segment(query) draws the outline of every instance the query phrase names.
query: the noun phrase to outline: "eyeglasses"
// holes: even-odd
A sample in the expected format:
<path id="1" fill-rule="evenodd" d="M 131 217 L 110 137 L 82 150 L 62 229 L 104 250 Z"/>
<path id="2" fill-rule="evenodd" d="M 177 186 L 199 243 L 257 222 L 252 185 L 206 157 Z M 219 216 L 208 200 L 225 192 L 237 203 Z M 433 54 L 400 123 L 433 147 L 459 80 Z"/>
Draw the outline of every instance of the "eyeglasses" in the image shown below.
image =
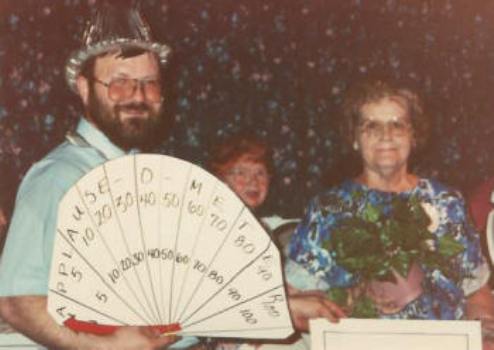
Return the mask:
<path id="1" fill-rule="evenodd" d="M 161 84 L 159 80 L 155 79 L 144 80 L 124 78 L 118 78 L 114 79 L 109 82 L 104 82 L 96 78 L 93 78 L 94 81 L 108 88 L 108 96 L 112 101 L 119 102 L 129 99 L 134 95 L 138 87 L 143 92 L 146 99 L 151 102 L 160 102 L 162 98 L 161 89 Z"/>
<path id="2" fill-rule="evenodd" d="M 364 120 L 360 123 L 359 128 L 360 131 L 368 136 L 376 138 L 382 137 L 388 129 L 391 135 L 396 137 L 400 137 L 405 135 L 409 133 L 411 126 L 410 122 L 406 120 L 400 120 L 396 118 L 392 120 L 385 123 L 372 120 Z"/>
<path id="3" fill-rule="evenodd" d="M 234 167 L 227 172 L 225 176 L 233 178 L 240 180 L 247 181 L 255 178 L 256 179 L 258 180 L 263 179 L 267 179 L 269 176 L 268 172 L 263 168 L 253 170 L 248 168 L 242 167 Z"/>

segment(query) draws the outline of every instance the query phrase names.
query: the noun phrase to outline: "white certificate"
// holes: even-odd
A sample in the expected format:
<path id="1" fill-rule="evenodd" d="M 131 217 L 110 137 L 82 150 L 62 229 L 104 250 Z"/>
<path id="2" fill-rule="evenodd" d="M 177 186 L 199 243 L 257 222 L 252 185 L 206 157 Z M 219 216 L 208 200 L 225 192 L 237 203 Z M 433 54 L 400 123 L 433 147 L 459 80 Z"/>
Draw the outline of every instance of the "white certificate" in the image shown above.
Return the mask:
<path id="1" fill-rule="evenodd" d="M 482 350 L 480 321 L 458 321 L 386 320 L 364 319 L 343 319 L 338 323 L 331 323 L 324 319 L 310 320 L 311 344 L 311 349 L 316 350 L 363 350 L 393 350 L 397 349 L 404 350 L 435 350 L 439 349 L 456 350 Z"/>
<path id="2" fill-rule="evenodd" d="M 33 341 L 19 333 L 0 333 L 0 349 L 32 350 L 37 349 L 42 349 L 41 345 L 36 345 Z"/>

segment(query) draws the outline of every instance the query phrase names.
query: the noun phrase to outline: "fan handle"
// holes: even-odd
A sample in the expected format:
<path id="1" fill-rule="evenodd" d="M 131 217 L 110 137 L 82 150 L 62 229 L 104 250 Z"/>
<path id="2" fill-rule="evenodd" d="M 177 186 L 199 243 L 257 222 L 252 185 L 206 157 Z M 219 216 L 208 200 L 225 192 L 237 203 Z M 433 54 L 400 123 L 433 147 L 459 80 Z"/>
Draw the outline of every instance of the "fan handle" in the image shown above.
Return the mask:
<path id="1" fill-rule="evenodd" d="M 123 326 L 112 325 L 98 324 L 96 323 L 77 320 L 74 316 L 73 316 L 64 321 L 64 325 L 69 328 L 77 332 L 81 332 L 93 334 L 98 335 L 108 335 L 113 333 L 117 330 Z M 166 325 L 155 325 L 143 326 L 153 330 L 159 331 L 163 335 L 168 335 L 176 333 L 182 329 L 178 323 L 173 323 Z"/>

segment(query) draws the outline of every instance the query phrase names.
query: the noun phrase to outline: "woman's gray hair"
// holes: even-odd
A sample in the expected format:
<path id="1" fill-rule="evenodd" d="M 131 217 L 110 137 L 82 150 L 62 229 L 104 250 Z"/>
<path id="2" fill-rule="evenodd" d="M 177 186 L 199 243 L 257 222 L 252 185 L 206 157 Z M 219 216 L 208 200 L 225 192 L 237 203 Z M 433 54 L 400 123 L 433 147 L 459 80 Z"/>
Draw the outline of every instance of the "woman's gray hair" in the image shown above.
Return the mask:
<path id="1" fill-rule="evenodd" d="M 398 99 L 405 102 L 405 106 L 412 126 L 416 149 L 422 149 L 428 140 L 430 130 L 428 117 L 424 112 L 423 106 L 421 100 L 418 95 L 407 88 L 396 85 L 380 80 L 375 80 L 370 82 L 361 83 L 350 89 L 345 98 L 342 107 L 342 135 L 350 145 L 354 142 L 356 133 L 361 117 L 361 109 L 366 104 L 379 101 L 386 98 L 394 99 Z"/>

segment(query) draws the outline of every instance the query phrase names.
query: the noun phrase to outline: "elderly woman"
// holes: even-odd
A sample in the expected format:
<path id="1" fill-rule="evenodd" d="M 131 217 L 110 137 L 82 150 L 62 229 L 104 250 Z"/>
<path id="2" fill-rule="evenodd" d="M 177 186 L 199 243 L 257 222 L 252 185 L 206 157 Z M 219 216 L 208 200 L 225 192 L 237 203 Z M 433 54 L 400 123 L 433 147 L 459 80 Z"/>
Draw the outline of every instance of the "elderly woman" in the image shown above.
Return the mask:
<path id="1" fill-rule="evenodd" d="M 464 200 L 459 193 L 434 180 L 420 177 L 410 171 L 409 163 L 411 155 L 425 145 L 428 132 L 428 121 L 417 96 L 409 90 L 393 86 L 381 81 L 361 85 L 351 92 L 344 103 L 343 112 L 346 138 L 355 152 L 359 154 L 362 164 L 360 174 L 317 196 L 310 202 L 305 218 L 292 237 L 289 249 L 290 260 L 286 266 L 288 282 L 296 289 L 327 289 L 329 296 L 336 296 L 335 290 L 346 292 L 342 305 L 351 314 L 351 301 L 363 295 L 373 302 L 375 315 L 370 317 L 405 319 L 482 319 L 485 332 L 489 321 L 494 315 L 494 303 L 490 291 L 486 285 L 489 275 L 489 269 L 480 251 L 479 236 L 467 217 Z M 354 219 L 361 218 L 376 222 L 382 216 L 390 215 L 398 203 L 421 203 L 430 219 L 411 226 L 408 235 L 419 235 L 418 229 L 429 222 L 430 233 L 419 233 L 428 239 L 423 242 L 435 253 L 435 258 L 449 249 L 447 259 L 434 265 L 418 258 L 431 255 L 425 255 L 395 247 L 384 255 L 399 251 L 416 257 L 415 262 L 410 262 L 403 277 L 396 273 L 396 269 L 382 269 L 380 279 L 373 281 L 365 281 L 361 278 L 365 268 L 370 268 L 373 260 L 365 260 L 361 275 L 358 271 L 358 259 L 372 253 L 373 245 L 363 246 L 361 251 L 354 250 L 362 242 L 345 240 L 343 233 L 369 226 L 355 223 Z M 400 237 L 403 245 L 413 243 L 415 237 Z M 402 261 L 398 259 L 390 262 L 398 266 Z M 353 259 L 341 260 L 342 253 Z M 377 231 L 377 237 L 385 237 Z M 363 228 L 359 233 L 366 235 Z M 409 220 L 410 215 L 402 220 Z M 399 220 L 392 224 L 400 224 Z"/>

